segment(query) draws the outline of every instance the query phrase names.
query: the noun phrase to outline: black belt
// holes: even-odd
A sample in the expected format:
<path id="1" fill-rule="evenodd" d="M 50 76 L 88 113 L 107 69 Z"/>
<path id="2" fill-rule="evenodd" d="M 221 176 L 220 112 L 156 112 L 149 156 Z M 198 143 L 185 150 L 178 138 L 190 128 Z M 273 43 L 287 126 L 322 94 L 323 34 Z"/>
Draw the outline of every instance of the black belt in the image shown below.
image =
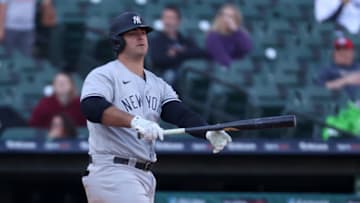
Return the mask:
<path id="1" fill-rule="evenodd" d="M 134 167 L 142 170 L 147 171 L 151 170 L 151 169 L 154 164 L 153 162 L 136 162 L 134 166 Z M 129 165 L 130 159 L 123 158 L 119 157 L 114 157 L 113 162 L 113 163 L 120 164 Z M 92 163 L 92 158 L 93 157 L 89 156 L 89 163 Z"/>

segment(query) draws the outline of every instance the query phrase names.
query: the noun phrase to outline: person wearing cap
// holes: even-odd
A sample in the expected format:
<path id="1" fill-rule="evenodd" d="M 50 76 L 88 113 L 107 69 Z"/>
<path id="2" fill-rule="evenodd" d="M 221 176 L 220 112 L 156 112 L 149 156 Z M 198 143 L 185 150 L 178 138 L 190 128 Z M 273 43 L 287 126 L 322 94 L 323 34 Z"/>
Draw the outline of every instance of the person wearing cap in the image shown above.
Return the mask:
<path id="1" fill-rule="evenodd" d="M 192 111 L 182 103 L 173 89 L 163 80 L 144 68 L 144 61 L 148 48 L 147 33 L 151 32 L 152 28 L 144 23 L 143 19 L 135 12 L 124 12 L 113 20 L 110 27 L 110 38 L 113 44 L 113 50 L 117 58 L 93 70 L 87 75 L 84 82 L 81 95 L 81 109 L 87 120 L 87 126 L 89 130 L 89 165 L 85 174 L 82 179 L 89 203 L 116 203 L 121 202 L 152 203 L 154 199 L 156 181 L 151 171 L 151 167 L 156 163 L 155 144 L 157 139 L 164 140 L 164 130 L 157 124 L 160 119 L 181 127 L 188 127 L 199 126 L 208 124 L 198 114 Z M 213 147 L 213 152 L 218 153 L 231 141 L 231 137 L 224 131 L 209 131 L 194 133 L 190 135 L 203 139 L 207 139 Z"/>
<path id="2" fill-rule="evenodd" d="M 354 57 L 355 53 L 354 50 L 354 46 L 352 42 L 349 38 L 341 37 L 336 39 L 334 43 L 333 60 L 332 64 L 328 67 L 324 68 L 320 73 L 318 77 L 317 82 L 322 85 L 331 90 L 337 90 L 341 89 L 345 90 L 351 99 L 355 99 L 356 95 L 356 92 L 360 90 L 360 64 L 354 62 Z"/>

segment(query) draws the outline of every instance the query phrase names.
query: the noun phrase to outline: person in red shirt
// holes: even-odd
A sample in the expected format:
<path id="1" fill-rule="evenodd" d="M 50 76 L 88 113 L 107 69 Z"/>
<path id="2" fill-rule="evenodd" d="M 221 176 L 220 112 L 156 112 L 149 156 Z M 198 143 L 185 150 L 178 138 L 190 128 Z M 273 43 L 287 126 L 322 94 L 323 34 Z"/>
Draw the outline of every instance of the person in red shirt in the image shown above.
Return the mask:
<path id="1" fill-rule="evenodd" d="M 58 73 L 55 77 L 53 81 L 53 88 L 54 92 L 52 96 L 48 97 L 42 98 L 33 110 L 29 123 L 30 126 L 40 128 L 49 128 L 53 117 L 58 114 L 64 113 L 71 119 L 76 126 L 86 126 L 86 119 L 82 114 L 80 110 L 80 99 L 76 92 L 76 88 L 73 80 L 69 74 L 63 73 Z"/>

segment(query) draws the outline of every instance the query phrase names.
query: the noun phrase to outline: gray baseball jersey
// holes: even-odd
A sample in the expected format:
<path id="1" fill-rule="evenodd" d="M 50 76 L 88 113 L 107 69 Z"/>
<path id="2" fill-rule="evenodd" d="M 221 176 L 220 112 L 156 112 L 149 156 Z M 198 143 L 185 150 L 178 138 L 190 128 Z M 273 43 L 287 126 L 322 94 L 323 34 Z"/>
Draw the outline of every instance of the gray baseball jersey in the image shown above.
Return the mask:
<path id="1" fill-rule="evenodd" d="M 179 100 L 177 95 L 173 89 L 164 81 L 149 71 L 145 70 L 145 80 L 132 72 L 128 69 L 118 60 L 114 60 L 102 66 L 96 68 L 88 74 L 84 82 L 81 95 L 81 100 L 87 97 L 94 96 L 101 96 L 118 108 L 133 115 L 137 115 L 155 122 L 159 122 L 162 106 L 166 103 L 172 101 Z M 137 132 L 133 129 L 129 128 L 113 127 L 87 121 L 87 125 L 89 130 L 89 154 L 93 155 L 100 154 L 106 154 L 129 158 L 135 158 L 144 161 L 156 161 L 155 146 L 155 141 L 147 141 L 137 138 Z"/>

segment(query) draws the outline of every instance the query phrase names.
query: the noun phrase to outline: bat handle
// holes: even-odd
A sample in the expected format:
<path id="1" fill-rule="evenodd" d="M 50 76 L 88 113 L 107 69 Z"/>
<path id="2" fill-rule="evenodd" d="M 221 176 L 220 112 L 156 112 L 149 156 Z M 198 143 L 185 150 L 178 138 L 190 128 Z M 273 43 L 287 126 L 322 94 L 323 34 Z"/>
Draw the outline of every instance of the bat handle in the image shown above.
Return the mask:
<path id="1" fill-rule="evenodd" d="M 185 128 L 176 128 L 174 129 L 168 129 L 163 131 L 164 135 L 172 135 L 185 133 Z"/>
<path id="2" fill-rule="evenodd" d="M 185 128 L 176 128 L 174 129 L 167 129 L 163 131 L 163 134 L 166 135 L 171 135 L 182 134 L 186 132 Z M 138 139 L 142 139 L 143 137 L 143 135 L 142 134 L 138 132 L 137 135 Z"/>

